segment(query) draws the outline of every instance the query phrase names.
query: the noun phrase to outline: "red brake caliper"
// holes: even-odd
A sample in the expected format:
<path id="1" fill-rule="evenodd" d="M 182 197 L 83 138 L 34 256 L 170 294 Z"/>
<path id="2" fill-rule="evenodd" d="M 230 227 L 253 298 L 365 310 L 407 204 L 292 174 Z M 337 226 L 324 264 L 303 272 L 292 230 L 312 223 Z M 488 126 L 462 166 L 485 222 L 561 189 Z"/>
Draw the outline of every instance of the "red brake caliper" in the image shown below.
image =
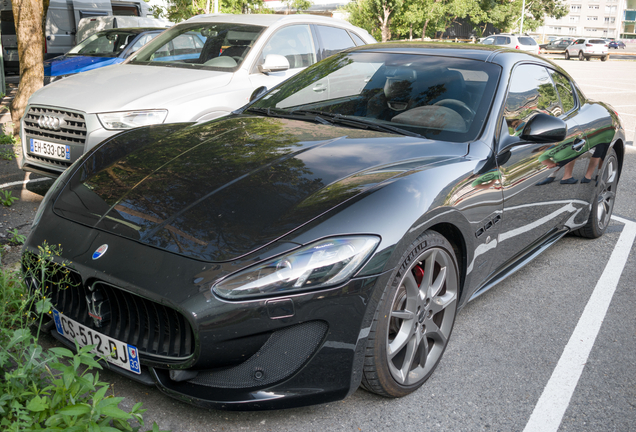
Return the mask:
<path id="1" fill-rule="evenodd" d="M 424 272 L 423 268 L 419 265 L 413 268 L 413 273 L 417 283 L 417 284 L 419 288 L 421 284 L 424 276 Z"/>

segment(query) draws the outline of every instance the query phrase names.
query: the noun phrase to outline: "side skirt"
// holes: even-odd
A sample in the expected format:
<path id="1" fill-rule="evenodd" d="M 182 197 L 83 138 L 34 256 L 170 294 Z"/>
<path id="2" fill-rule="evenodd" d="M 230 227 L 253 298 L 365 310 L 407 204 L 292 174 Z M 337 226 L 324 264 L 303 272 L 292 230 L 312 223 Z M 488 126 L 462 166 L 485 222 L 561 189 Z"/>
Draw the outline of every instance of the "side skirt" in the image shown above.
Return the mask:
<path id="1" fill-rule="evenodd" d="M 537 244 L 525 252 L 520 254 L 508 264 L 498 270 L 480 287 L 472 294 L 468 301 L 473 300 L 493 287 L 497 284 L 513 274 L 531 261 L 540 254 L 546 250 L 569 232 L 566 228 L 560 230 L 556 230 L 546 236 Z"/>

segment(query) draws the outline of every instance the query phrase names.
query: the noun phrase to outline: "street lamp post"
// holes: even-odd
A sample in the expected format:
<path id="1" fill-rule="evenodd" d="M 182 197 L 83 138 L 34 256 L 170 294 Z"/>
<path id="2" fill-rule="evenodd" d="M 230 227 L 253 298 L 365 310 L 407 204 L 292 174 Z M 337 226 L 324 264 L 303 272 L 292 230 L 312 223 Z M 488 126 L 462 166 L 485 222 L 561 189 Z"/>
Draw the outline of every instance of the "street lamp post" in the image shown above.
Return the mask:
<path id="1" fill-rule="evenodd" d="M 521 19 L 520 28 L 520 32 L 522 35 L 523 31 L 523 26 L 525 11 L 525 0 L 523 0 L 522 5 Z"/>

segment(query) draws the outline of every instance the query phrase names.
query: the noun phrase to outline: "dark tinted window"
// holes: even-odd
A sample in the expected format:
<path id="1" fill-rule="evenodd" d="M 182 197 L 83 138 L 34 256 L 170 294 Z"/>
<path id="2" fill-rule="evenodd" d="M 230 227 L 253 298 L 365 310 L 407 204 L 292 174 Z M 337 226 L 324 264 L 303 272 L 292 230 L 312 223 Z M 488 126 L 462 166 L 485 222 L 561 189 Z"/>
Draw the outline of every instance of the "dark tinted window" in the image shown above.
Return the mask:
<path id="1" fill-rule="evenodd" d="M 339 52 L 345 49 L 355 46 L 355 44 L 347 31 L 343 29 L 333 27 L 317 25 L 316 29 L 322 43 L 321 52 L 322 59 L 323 59 Z"/>
<path id="2" fill-rule="evenodd" d="M 606 41 L 602 40 L 597 40 L 599 39 L 593 40 L 595 39 L 591 40 L 590 39 L 589 43 L 596 44 L 606 44 Z"/>
<path id="3" fill-rule="evenodd" d="M 536 41 L 533 38 L 529 37 L 519 37 L 518 39 L 521 45 L 528 45 L 532 46 L 537 45 Z"/>
<path id="4" fill-rule="evenodd" d="M 494 44 L 499 45 L 506 45 L 511 43 L 511 41 L 509 37 L 501 36 L 497 36 L 495 39 L 495 40 Z"/>
<path id="5" fill-rule="evenodd" d="M 553 80 L 560 98 L 564 114 L 570 111 L 574 108 L 576 104 L 572 87 L 570 81 L 563 75 L 555 71 L 551 71 L 552 78 Z"/>
<path id="6" fill-rule="evenodd" d="M 514 69 L 505 105 L 504 114 L 510 135 L 520 135 L 529 119 L 539 112 L 556 116 L 562 115 L 562 111 L 555 88 L 545 68 L 534 65 L 521 65 Z"/>
<path id="7" fill-rule="evenodd" d="M 489 110 L 500 71 L 499 66 L 479 61 L 418 55 L 356 52 L 335 55 L 311 67 L 290 79 L 255 103 L 252 108 L 280 110 L 282 115 L 308 111 L 324 115 L 324 119 L 352 119 L 352 124 L 356 125 L 356 120 L 366 123 L 393 126 L 435 139 L 457 142 L 464 142 L 474 139 L 481 129 Z"/>

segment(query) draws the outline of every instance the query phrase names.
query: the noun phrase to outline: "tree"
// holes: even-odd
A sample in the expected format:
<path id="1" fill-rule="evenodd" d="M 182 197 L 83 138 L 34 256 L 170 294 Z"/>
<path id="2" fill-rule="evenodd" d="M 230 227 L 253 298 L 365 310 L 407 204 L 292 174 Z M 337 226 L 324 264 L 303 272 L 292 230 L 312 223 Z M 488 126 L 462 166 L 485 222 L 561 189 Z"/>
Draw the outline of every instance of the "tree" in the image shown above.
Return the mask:
<path id="1" fill-rule="evenodd" d="M 296 11 L 298 13 L 307 10 L 312 6 L 312 2 L 309 0 L 283 0 L 283 3 L 287 5 L 287 9 L 286 14 L 289 14 L 292 9 Z"/>
<path id="2" fill-rule="evenodd" d="M 15 97 L 10 106 L 11 115 L 15 134 L 19 133 L 20 123 L 30 96 L 43 85 L 44 73 L 43 67 L 44 55 L 44 34 L 43 29 L 44 5 L 42 0 L 13 0 L 12 4 L 17 40 L 20 69 L 20 83 Z"/>
<path id="3" fill-rule="evenodd" d="M 211 12 L 211 0 L 167 0 L 167 5 L 165 8 L 159 7 L 155 7 L 154 11 L 158 17 L 164 17 L 175 22 L 179 22 L 196 15 Z M 223 13 L 241 14 L 256 13 L 271 13 L 270 9 L 266 8 L 263 0 L 219 0 L 219 11 Z"/>

